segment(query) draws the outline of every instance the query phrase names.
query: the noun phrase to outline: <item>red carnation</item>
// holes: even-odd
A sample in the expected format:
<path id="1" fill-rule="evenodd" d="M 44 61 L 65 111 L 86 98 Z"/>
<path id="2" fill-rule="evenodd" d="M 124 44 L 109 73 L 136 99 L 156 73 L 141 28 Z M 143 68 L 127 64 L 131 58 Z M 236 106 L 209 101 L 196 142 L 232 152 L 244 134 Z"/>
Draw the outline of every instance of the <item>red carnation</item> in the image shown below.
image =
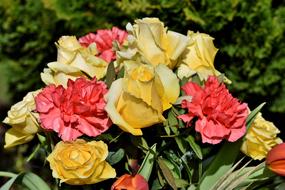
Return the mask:
<path id="1" fill-rule="evenodd" d="M 56 87 L 55 85 L 50 85 L 43 89 L 42 92 L 37 95 L 35 99 L 36 105 L 36 110 L 40 116 L 41 126 L 45 129 L 56 131 L 64 141 L 72 141 L 84 134 L 94 137 L 99 135 L 105 131 L 111 126 L 111 122 L 104 108 L 106 103 L 103 97 L 107 92 L 107 86 L 102 82 L 98 82 L 95 78 L 91 81 L 84 78 L 79 78 L 74 81 L 70 80 L 69 79 L 66 90 L 60 85 Z"/>
<path id="2" fill-rule="evenodd" d="M 224 84 L 219 82 L 216 77 L 210 76 L 206 82 L 204 88 L 201 87 L 195 83 L 191 82 L 186 83 L 182 88 L 186 95 L 192 96 L 192 101 L 190 102 L 183 100 L 182 105 L 181 103 L 182 108 L 187 108 L 188 112 L 189 113 L 179 116 L 184 122 L 189 122 L 193 120 L 196 116 L 198 119 L 195 125 L 195 130 L 201 133 L 203 143 L 217 144 L 218 143 L 225 139 L 231 142 L 236 141 L 244 135 L 246 131 L 246 119 L 248 115 L 248 108 L 246 103 L 241 103 L 229 93 Z"/>
<path id="3" fill-rule="evenodd" d="M 108 29 L 102 30 L 98 30 L 97 33 L 98 34 L 90 33 L 80 38 L 79 39 L 80 44 L 85 47 L 87 47 L 92 43 L 96 43 L 97 48 L 99 52 L 99 57 L 103 59 L 108 62 L 110 62 L 116 59 L 116 55 L 114 50 L 112 49 L 113 47 L 113 41 L 117 41 L 120 45 L 122 45 L 127 36 L 127 32 L 116 27 L 114 27 L 110 30 L 106 30 Z"/>

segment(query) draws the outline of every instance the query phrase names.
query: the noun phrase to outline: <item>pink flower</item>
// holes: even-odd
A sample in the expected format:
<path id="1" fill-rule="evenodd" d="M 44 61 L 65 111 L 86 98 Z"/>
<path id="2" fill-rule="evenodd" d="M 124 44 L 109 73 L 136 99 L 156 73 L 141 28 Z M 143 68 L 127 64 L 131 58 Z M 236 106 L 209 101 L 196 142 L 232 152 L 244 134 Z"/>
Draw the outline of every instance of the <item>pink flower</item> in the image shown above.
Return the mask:
<path id="1" fill-rule="evenodd" d="M 41 125 L 44 129 L 53 130 L 58 133 L 62 140 L 66 141 L 70 141 L 74 140 L 83 134 L 94 137 L 99 135 L 108 129 L 112 123 L 104 109 L 106 103 L 103 97 L 107 92 L 107 86 L 102 82 L 98 82 L 95 78 L 90 81 L 84 78 L 79 78 L 74 81 L 70 80 L 69 79 L 66 90 L 60 85 L 56 87 L 55 85 L 50 85 L 43 89 L 41 93 L 38 94 L 35 99 L 36 105 L 36 111 L 39 112 Z"/>
<path id="2" fill-rule="evenodd" d="M 80 44 L 85 47 L 87 47 L 92 43 L 96 43 L 97 48 L 99 52 L 99 57 L 103 59 L 108 62 L 110 62 L 116 59 L 116 55 L 114 50 L 112 49 L 113 45 L 113 42 L 116 41 L 121 45 L 122 45 L 127 36 L 127 32 L 116 27 L 114 27 L 110 30 L 107 29 L 103 30 L 98 30 L 97 33 L 98 34 L 90 33 L 80 38 L 79 39 Z"/>
<path id="3" fill-rule="evenodd" d="M 194 117 L 199 118 L 195 124 L 195 130 L 201 134 L 203 143 L 207 143 L 214 144 L 220 143 L 224 139 L 233 142 L 239 139 L 245 134 L 246 130 L 246 119 L 248 115 L 248 108 L 246 103 L 241 103 L 229 93 L 224 84 L 220 83 L 216 77 L 210 76 L 206 82 L 204 88 L 201 87 L 195 83 L 191 82 L 186 83 L 182 88 L 186 95 L 192 96 L 192 100 L 193 101 L 189 102 L 185 100 L 181 103 L 182 108 L 187 108 L 188 112 L 189 113 L 179 116 L 179 118 L 188 123 L 192 121 Z"/>

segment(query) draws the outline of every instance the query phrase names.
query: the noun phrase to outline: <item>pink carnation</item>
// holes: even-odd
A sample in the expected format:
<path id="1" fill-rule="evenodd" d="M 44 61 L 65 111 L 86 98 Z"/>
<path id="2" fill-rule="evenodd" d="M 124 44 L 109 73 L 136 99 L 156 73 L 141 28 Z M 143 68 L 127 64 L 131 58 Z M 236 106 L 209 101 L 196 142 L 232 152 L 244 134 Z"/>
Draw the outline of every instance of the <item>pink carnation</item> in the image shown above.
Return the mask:
<path id="1" fill-rule="evenodd" d="M 103 30 L 98 30 L 97 33 L 98 34 L 90 33 L 80 38 L 79 39 L 80 44 L 85 47 L 87 47 L 92 43 L 96 43 L 97 48 L 99 52 L 99 57 L 103 59 L 108 62 L 110 62 L 116 59 L 116 55 L 114 50 L 112 49 L 113 45 L 113 42 L 116 41 L 121 45 L 122 45 L 127 36 L 127 32 L 116 27 L 114 27 L 110 30 L 107 29 Z"/>
<path id="2" fill-rule="evenodd" d="M 201 87 L 195 83 L 191 82 L 186 83 L 182 88 L 186 95 L 192 96 L 192 101 L 190 102 L 183 100 L 182 105 L 181 103 L 182 108 L 187 108 L 188 112 L 189 113 L 179 116 L 179 118 L 188 123 L 192 121 L 194 117 L 198 118 L 195 124 L 195 130 L 201 134 L 203 143 L 207 143 L 214 144 L 220 143 L 224 139 L 233 142 L 239 139 L 245 134 L 246 130 L 246 119 L 248 115 L 248 108 L 246 103 L 241 103 L 229 93 L 224 84 L 219 82 L 216 77 L 210 76 L 206 82 L 204 88 Z"/>
<path id="3" fill-rule="evenodd" d="M 70 141 L 74 140 L 83 134 L 94 137 L 99 135 L 108 129 L 112 123 L 104 109 L 106 103 L 103 97 L 107 92 L 106 85 L 102 82 L 98 82 L 95 78 L 91 81 L 84 78 L 79 78 L 74 81 L 68 80 L 67 89 L 60 85 L 56 87 L 55 85 L 50 85 L 43 89 L 42 92 L 37 95 L 35 99 L 36 105 L 36 111 L 39 112 L 41 125 L 44 129 L 53 130 L 58 133 L 62 140 L 66 141 Z"/>

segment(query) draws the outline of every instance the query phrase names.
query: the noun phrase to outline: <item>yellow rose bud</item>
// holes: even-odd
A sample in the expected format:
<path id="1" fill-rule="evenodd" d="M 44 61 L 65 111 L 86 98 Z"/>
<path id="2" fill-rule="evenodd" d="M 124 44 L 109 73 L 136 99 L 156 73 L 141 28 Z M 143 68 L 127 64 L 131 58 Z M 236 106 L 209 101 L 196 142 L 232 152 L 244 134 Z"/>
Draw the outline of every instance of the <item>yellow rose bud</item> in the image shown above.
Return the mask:
<path id="1" fill-rule="evenodd" d="M 105 76 L 108 64 L 102 59 L 94 55 L 97 53 L 96 47 L 92 45 L 87 48 L 80 45 L 78 41 L 75 36 L 64 36 L 59 39 L 57 45 L 58 51 L 57 62 L 52 62 L 48 64 L 49 69 L 45 69 L 43 73 L 41 73 L 41 77 L 43 82 L 48 85 L 53 84 L 66 86 L 68 79 L 74 79 L 81 76 L 94 78 L 96 76 L 97 79 L 101 79 Z"/>
<path id="2" fill-rule="evenodd" d="M 63 182 L 72 185 L 77 185 L 92 184 L 100 182 L 107 179 L 116 177 L 115 169 L 112 168 L 110 164 L 105 161 L 105 160 L 108 155 L 108 148 L 106 144 L 102 141 L 95 141 L 87 142 L 82 139 L 77 139 L 76 141 L 70 142 L 66 142 L 60 141 L 55 147 L 53 151 L 47 158 L 47 160 L 50 164 L 52 170 L 52 174 L 54 178 L 59 178 L 61 183 Z"/>
<path id="3" fill-rule="evenodd" d="M 172 69 L 176 66 L 179 59 L 186 48 L 188 44 L 188 40 L 187 36 L 171 31 L 167 31 L 163 23 L 159 19 L 155 18 L 146 18 L 142 19 L 136 20 L 136 24 L 132 25 L 127 25 L 127 28 L 131 34 L 128 38 L 129 49 L 120 51 L 118 53 L 118 58 L 122 60 L 136 60 L 136 53 L 140 54 L 140 59 L 144 62 L 151 65 L 156 66 L 160 64 L 166 65 Z"/>
<path id="4" fill-rule="evenodd" d="M 33 139 L 34 135 L 38 132 L 38 124 L 37 120 L 38 118 L 38 114 L 32 112 L 35 110 L 35 103 L 34 98 L 40 91 L 39 89 L 38 91 L 30 92 L 24 97 L 22 101 L 19 102 L 12 106 L 10 110 L 8 111 L 8 115 L 3 122 L 12 126 L 5 134 L 5 148 L 9 148 L 18 145 L 26 143 Z"/>
<path id="5" fill-rule="evenodd" d="M 250 127 L 246 134 L 245 139 L 242 145 L 241 150 L 243 153 L 247 155 L 256 160 L 261 160 L 266 157 L 267 153 L 271 150 L 271 148 L 278 144 L 282 143 L 281 139 L 277 137 L 277 134 L 281 132 L 275 126 L 273 123 L 265 120 L 260 113 L 259 113 Z"/>
<path id="6" fill-rule="evenodd" d="M 209 75 L 213 75 L 218 76 L 220 73 L 215 69 L 214 64 L 214 59 L 216 54 L 218 50 L 214 45 L 213 42 L 214 38 L 206 34 L 202 33 L 195 33 L 189 30 L 188 35 L 190 42 L 187 48 L 185 60 L 184 58 L 183 63 L 178 70 L 178 74 L 179 78 L 188 77 L 193 74 L 197 73 L 202 80 L 206 80 L 207 79 Z M 185 65 L 190 69 L 185 69 Z"/>
<path id="7" fill-rule="evenodd" d="M 164 110 L 168 109 L 176 100 L 179 94 L 179 82 L 175 74 L 165 65 L 161 65 L 154 67 L 150 65 L 140 64 L 130 61 L 124 61 L 126 76 L 113 82 L 109 91 L 106 96 L 107 104 L 105 108 L 114 124 L 118 125 L 121 129 L 134 135 L 142 135 L 141 128 L 149 127 L 157 123 L 161 123 L 165 120 L 162 114 Z"/>

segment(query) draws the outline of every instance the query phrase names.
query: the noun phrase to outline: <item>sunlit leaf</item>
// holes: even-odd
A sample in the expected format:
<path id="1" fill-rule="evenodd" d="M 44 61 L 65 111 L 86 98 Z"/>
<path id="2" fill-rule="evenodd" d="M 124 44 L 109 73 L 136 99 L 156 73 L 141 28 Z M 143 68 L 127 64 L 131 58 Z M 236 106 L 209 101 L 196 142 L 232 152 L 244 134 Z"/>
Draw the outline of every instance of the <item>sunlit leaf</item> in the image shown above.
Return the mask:
<path id="1" fill-rule="evenodd" d="M 173 189 L 173 190 L 177 190 L 177 187 L 175 183 L 175 180 L 171 171 L 164 162 L 162 158 L 160 157 L 159 156 L 157 161 L 160 168 L 164 177 L 167 182 Z"/>
<path id="2" fill-rule="evenodd" d="M 142 163 L 138 172 L 138 174 L 142 175 L 147 181 L 148 181 L 152 171 L 153 165 L 155 160 L 156 148 L 156 144 L 154 144 L 149 150 L 146 155 L 143 161 L 143 163 Z"/>
<path id="3" fill-rule="evenodd" d="M 194 137 L 190 135 L 186 138 L 186 139 L 189 144 L 190 145 L 192 149 L 195 153 L 198 158 L 202 160 L 203 159 L 203 155 L 200 147 L 195 141 Z"/>

